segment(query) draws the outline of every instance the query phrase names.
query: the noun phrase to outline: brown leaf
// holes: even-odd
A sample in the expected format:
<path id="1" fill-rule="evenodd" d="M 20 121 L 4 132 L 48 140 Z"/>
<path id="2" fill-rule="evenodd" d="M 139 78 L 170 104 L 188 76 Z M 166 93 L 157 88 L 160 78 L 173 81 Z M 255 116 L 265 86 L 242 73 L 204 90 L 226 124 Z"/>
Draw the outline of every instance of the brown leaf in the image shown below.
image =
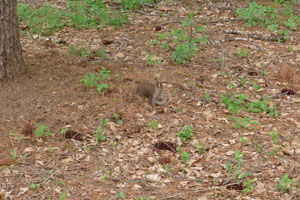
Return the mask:
<path id="1" fill-rule="evenodd" d="M 0 166 L 7 166 L 11 165 L 15 163 L 15 160 L 14 160 L 10 158 L 3 158 L 5 159 L 1 159 L 0 162 Z"/>

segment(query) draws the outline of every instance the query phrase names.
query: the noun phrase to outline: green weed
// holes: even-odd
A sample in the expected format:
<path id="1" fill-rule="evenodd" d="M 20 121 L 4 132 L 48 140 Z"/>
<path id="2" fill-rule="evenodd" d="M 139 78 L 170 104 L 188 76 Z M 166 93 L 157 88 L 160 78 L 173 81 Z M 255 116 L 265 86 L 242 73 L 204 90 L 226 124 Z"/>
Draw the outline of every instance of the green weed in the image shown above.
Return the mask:
<path id="1" fill-rule="evenodd" d="M 37 183 L 31 183 L 29 186 L 30 189 L 35 190 L 41 185 Z"/>
<path id="2" fill-rule="evenodd" d="M 12 155 L 10 155 L 10 157 L 11 159 L 16 160 L 16 150 L 14 148 L 12 151 Z"/>
<path id="3" fill-rule="evenodd" d="M 253 179 L 252 181 L 246 180 L 246 177 L 248 177 L 252 176 L 252 172 L 246 172 L 242 174 L 242 170 L 241 172 L 243 161 L 242 163 L 242 158 L 243 158 L 242 154 L 239 150 L 235 150 L 234 153 L 233 157 L 236 163 L 235 165 L 231 164 L 227 162 L 225 164 L 225 168 L 226 168 L 228 173 L 231 174 L 233 174 L 233 169 L 235 169 L 234 174 L 235 180 L 237 184 L 240 184 L 242 182 L 245 187 L 243 191 L 243 192 L 247 193 L 253 189 L 253 185 L 251 185 L 254 181 Z"/>
<path id="4" fill-rule="evenodd" d="M 126 199 L 125 198 L 124 191 L 122 190 L 121 189 L 120 193 L 116 194 L 116 197 L 121 199 L 122 200 Z"/>
<path id="5" fill-rule="evenodd" d="M 148 124 L 150 128 L 158 129 L 158 127 L 159 123 L 155 121 L 150 121 L 149 124 Z"/>
<path id="6" fill-rule="evenodd" d="M 99 70 L 98 75 L 93 74 L 95 73 L 90 73 L 84 76 L 80 81 L 81 82 L 86 86 L 88 87 L 92 87 L 96 86 L 96 88 L 98 92 L 102 92 L 103 87 L 104 88 L 108 88 L 108 85 L 109 84 L 101 82 L 106 79 L 107 79 L 110 73 L 110 71 L 105 69 L 103 66 L 100 71 Z"/>
<path id="7" fill-rule="evenodd" d="M 237 51 L 237 56 L 240 58 L 244 58 L 248 56 L 247 50 L 243 48 L 239 48 Z"/>
<path id="8" fill-rule="evenodd" d="M 287 192 L 291 189 L 292 185 L 292 180 L 288 178 L 288 174 L 286 174 L 288 173 L 284 174 L 283 178 L 281 179 L 279 184 L 275 184 L 275 185 L 280 192 L 283 193 Z"/>
<path id="9" fill-rule="evenodd" d="M 188 158 L 188 154 L 189 156 L 188 152 L 183 152 L 182 151 L 181 156 L 182 163 L 186 163 L 186 162 Z"/>
<path id="10" fill-rule="evenodd" d="M 192 130 L 192 126 L 190 125 L 185 125 L 184 128 L 185 129 L 176 133 L 176 137 L 177 135 L 181 140 L 186 141 L 193 135 Z"/>
<path id="11" fill-rule="evenodd" d="M 103 134 L 104 130 L 103 132 L 103 128 L 107 125 L 108 121 L 108 119 L 102 119 L 101 123 L 98 127 L 97 129 L 97 133 L 93 135 L 95 136 L 93 137 L 95 137 L 97 141 L 105 141 L 106 139 L 106 138 Z"/>
<path id="12" fill-rule="evenodd" d="M 59 198 L 59 200 L 64 200 L 67 196 L 65 192 L 62 192 L 62 193 Z"/>
<path id="13" fill-rule="evenodd" d="M 47 126 L 45 125 L 40 124 L 36 123 L 35 126 L 38 128 L 34 130 L 34 132 L 37 137 L 41 137 L 43 136 L 47 137 L 48 136 L 53 135 L 53 133 L 49 131 Z"/>
<path id="14" fill-rule="evenodd" d="M 168 33 L 160 33 L 156 34 L 158 39 L 153 41 L 152 44 L 156 44 L 160 43 L 160 45 L 164 51 L 168 51 L 172 45 L 174 50 L 171 54 L 171 60 L 179 64 L 184 64 L 192 58 L 195 54 L 198 48 L 197 43 L 207 43 L 207 35 L 202 35 L 195 37 L 195 35 L 199 35 L 200 32 L 206 31 L 206 28 L 202 26 L 199 26 L 193 23 L 193 19 L 196 14 L 192 13 L 188 13 L 184 21 L 182 21 L 181 26 L 183 28 L 173 28 L 170 34 Z M 166 41 L 170 38 L 172 38 L 172 43 L 170 46 L 168 41 Z"/>

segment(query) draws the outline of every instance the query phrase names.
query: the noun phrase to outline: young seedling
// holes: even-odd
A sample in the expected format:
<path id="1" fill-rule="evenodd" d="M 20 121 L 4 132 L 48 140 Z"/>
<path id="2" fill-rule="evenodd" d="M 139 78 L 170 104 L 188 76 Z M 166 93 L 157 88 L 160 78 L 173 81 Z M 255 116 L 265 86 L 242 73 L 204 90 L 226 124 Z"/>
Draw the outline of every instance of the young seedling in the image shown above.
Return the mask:
<path id="1" fill-rule="evenodd" d="M 62 192 L 62 193 L 59 198 L 59 200 L 64 200 L 67 196 L 65 192 Z"/>
<path id="2" fill-rule="evenodd" d="M 158 129 L 158 127 L 159 123 L 155 121 L 150 121 L 149 124 L 148 124 L 150 128 Z"/>
<path id="3" fill-rule="evenodd" d="M 241 170 L 243 162 L 241 161 L 243 157 L 241 152 L 235 149 L 233 157 L 237 164 L 235 166 L 230 164 L 231 163 L 226 162 L 225 164 L 225 168 L 226 168 L 228 173 L 231 174 L 233 173 L 233 167 L 235 168 L 234 175 L 235 179 L 237 184 L 239 184 L 247 177 L 252 176 L 252 172 L 247 172 L 243 174 L 241 174 Z"/>
<path id="4" fill-rule="evenodd" d="M 108 88 L 108 85 L 109 84 L 100 82 L 108 78 L 110 71 L 105 69 L 103 66 L 100 71 L 99 70 L 98 75 L 92 74 L 94 73 L 89 73 L 89 74 L 84 76 L 80 81 L 81 82 L 88 87 L 91 87 L 96 86 L 97 91 L 100 92 L 101 92 L 103 88 Z"/>
<path id="5" fill-rule="evenodd" d="M 239 48 L 237 51 L 237 55 L 240 59 L 243 58 L 247 57 L 248 55 L 247 50 L 243 48 Z"/>
<path id="6" fill-rule="evenodd" d="M 193 135 L 192 130 L 192 126 L 190 125 L 185 125 L 184 128 L 184 130 L 180 131 L 177 133 L 176 132 L 176 136 L 178 136 L 181 140 L 186 141 Z"/>
<path id="7" fill-rule="evenodd" d="M 16 160 L 16 150 L 14 148 L 12 151 L 12 155 L 10 155 L 10 157 L 11 159 Z"/>
<path id="8" fill-rule="evenodd" d="M 95 136 L 93 137 L 95 137 L 97 141 L 105 141 L 106 139 L 106 138 L 103 134 L 104 130 L 103 132 L 103 128 L 107 125 L 108 121 L 108 119 L 103 119 L 101 122 L 101 123 L 97 129 L 97 133 L 93 135 Z"/>
<path id="9" fill-rule="evenodd" d="M 41 137 L 43 136 L 47 137 L 51 135 L 53 135 L 53 133 L 49 131 L 47 126 L 40 124 L 36 123 L 35 126 L 36 124 L 37 129 L 34 130 L 34 132 L 37 137 Z"/>
<path id="10" fill-rule="evenodd" d="M 168 172 L 169 174 L 170 170 L 167 164 L 164 164 L 162 166 L 165 170 L 167 174 Z"/>
<path id="11" fill-rule="evenodd" d="M 30 189 L 36 190 L 40 185 L 41 184 L 36 183 L 32 183 L 29 185 Z"/>
<path id="12" fill-rule="evenodd" d="M 182 152 L 181 155 L 182 163 L 186 163 L 186 162 L 188 158 L 188 154 L 189 156 L 188 152 Z"/>
<path id="13" fill-rule="evenodd" d="M 275 184 L 275 185 L 279 190 L 282 193 L 288 192 L 291 189 L 292 185 L 292 180 L 288 178 L 288 174 L 286 174 L 288 173 L 284 174 L 283 178 L 281 179 L 279 184 Z"/>
<path id="14" fill-rule="evenodd" d="M 202 143 L 198 144 L 199 143 L 195 142 L 194 145 L 195 148 L 199 150 L 198 151 L 199 155 L 201 155 L 205 153 L 204 145 Z"/>
<path id="15" fill-rule="evenodd" d="M 122 200 L 126 199 L 125 198 L 124 191 L 122 190 L 121 189 L 120 193 L 116 194 L 116 197 L 121 199 Z"/>

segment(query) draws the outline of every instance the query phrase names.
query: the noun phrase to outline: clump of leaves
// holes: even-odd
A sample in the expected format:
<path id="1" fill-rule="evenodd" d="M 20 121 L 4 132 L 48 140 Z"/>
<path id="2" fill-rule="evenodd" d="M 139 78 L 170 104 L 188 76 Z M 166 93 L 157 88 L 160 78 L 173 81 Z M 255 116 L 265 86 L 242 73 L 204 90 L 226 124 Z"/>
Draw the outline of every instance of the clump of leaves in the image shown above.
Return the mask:
<path id="1" fill-rule="evenodd" d="M 99 70 L 98 75 L 93 74 L 95 73 L 90 73 L 84 76 L 80 81 L 81 82 L 88 87 L 91 87 L 96 86 L 97 91 L 100 92 L 101 92 L 103 88 L 108 88 L 108 85 L 109 84 L 101 82 L 106 79 L 107 79 L 110 73 L 110 71 L 105 69 L 103 66 L 100 71 Z"/>
<path id="2" fill-rule="evenodd" d="M 97 129 L 97 133 L 93 135 L 95 136 L 93 137 L 95 137 L 97 141 L 105 141 L 106 139 L 106 138 L 103 134 L 104 130 L 103 129 L 107 124 L 108 123 L 108 119 L 102 119 L 101 123 L 98 127 Z"/>
<path id="3" fill-rule="evenodd" d="M 184 130 L 180 131 L 177 133 L 176 132 L 176 136 L 178 136 L 181 140 L 186 141 L 193 135 L 192 130 L 192 126 L 190 125 L 185 125 L 184 128 Z"/>
<path id="4" fill-rule="evenodd" d="M 49 131 L 48 127 L 45 125 L 40 124 L 36 123 L 35 126 L 38 128 L 34 130 L 34 132 L 37 137 L 41 137 L 43 136 L 47 137 L 48 136 L 53 135 L 53 133 Z"/>
<path id="5" fill-rule="evenodd" d="M 234 115 L 238 113 L 247 109 L 248 112 L 253 113 L 260 113 L 265 112 L 275 117 L 279 117 L 279 112 L 276 107 L 275 104 L 271 109 L 268 104 L 268 99 L 265 98 L 261 100 L 248 101 L 246 95 L 244 94 L 240 94 L 234 95 L 231 93 L 225 96 L 221 95 L 221 100 L 224 105 L 225 108 L 230 110 Z"/>
<path id="6" fill-rule="evenodd" d="M 193 21 L 193 19 L 196 14 L 194 13 L 188 13 L 186 18 L 181 23 L 182 28 L 173 28 L 170 34 L 168 33 L 159 33 L 156 35 L 158 39 L 152 42 L 154 44 L 160 44 L 164 51 L 168 51 L 171 48 L 175 50 L 171 53 L 171 60 L 179 64 L 184 64 L 192 58 L 195 54 L 198 48 L 197 43 L 207 43 L 207 35 L 199 35 L 200 32 L 204 32 L 206 29 L 205 27 L 196 25 Z M 169 45 L 169 38 L 173 38 L 172 39 L 173 44 Z"/>
<path id="7" fill-rule="evenodd" d="M 234 176 L 235 180 L 238 185 L 242 182 L 243 182 L 243 187 L 242 191 L 245 193 L 247 193 L 251 191 L 255 187 L 251 184 L 255 181 L 252 179 L 247 180 L 246 177 L 248 177 L 252 176 L 252 172 L 244 172 L 246 173 L 242 174 L 242 165 L 243 164 L 242 159 L 243 158 L 242 154 L 243 153 L 238 150 L 235 150 L 234 153 L 233 157 L 236 162 L 236 164 L 231 164 L 227 162 L 225 164 L 226 169 L 229 174 L 233 174 L 233 169 L 234 171 Z"/>
<path id="8" fill-rule="evenodd" d="M 148 125 L 150 125 L 148 126 L 155 129 L 159 129 L 158 128 L 159 123 L 156 121 L 150 121 Z"/>
<path id="9" fill-rule="evenodd" d="M 17 154 L 15 149 L 12 150 L 12 155 L 10 155 L 10 158 L 14 160 L 16 160 L 16 158 Z"/>
<path id="10" fill-rule="evenodd" d="M 279 190 L 282 193 L 288 192 L 291 189 L 292 185 L 292 180 L 288 178 L 288 174 L 286 174 L 288 173 L 284 174 L 283 178 L 281 179 L 279 184 L 275 184 L 275 185 Z"/>

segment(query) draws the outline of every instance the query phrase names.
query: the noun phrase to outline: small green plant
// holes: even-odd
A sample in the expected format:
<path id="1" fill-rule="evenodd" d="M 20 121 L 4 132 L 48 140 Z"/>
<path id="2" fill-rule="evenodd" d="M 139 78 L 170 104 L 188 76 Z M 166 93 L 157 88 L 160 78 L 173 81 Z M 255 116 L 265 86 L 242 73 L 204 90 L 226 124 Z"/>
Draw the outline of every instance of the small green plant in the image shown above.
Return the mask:
<path id="1" fill-rule="evenodd" d="M 205 153 L 204 145 L 202 143 L 198 144 L 196 141 L 194 144 L 194 146 L 197 150 L 198 148 L 198 153 L 201 155 Z"/>
<path id="2" fill-rule="evenodd" d="M 36 183 L 32 183 L 29 185 L 30 189 L 36 190 L 40 185 L 41 184 Z"/>
<path id="3" fill-rule="evenodd" d="M 53 133 L 49 131 L 47 126 L 45 125 L 40 124 L 36 123 L 35 126 L 38 128 L 34 130 L 34 132 L 37 137 L 41 137 L 43 136 L 47 137 L 51 135 L 53 135 Z"/>
<path id="4" fill-rule="evenodd" d="M 205 92 L 204 95 L 204 100 L 205 102 L 209 102 L 210 100 L 210 94 L 207 92 Z"/>
<path id="5" fill-rule="evenodd" d="M 16 160 L 16 150 L 14 148 L 12 151 L 12 155 L 10 155 L 10 157 L 11 159 Z"/>
<path id="6" fill-rule="evenodd" d="M 279 151 L 280 147 L 278 144 L 277 146 L 278 142 L 278 135 L 276 131 L 277 130 L 274 130 L 270 131 L 271 140 L 273 141 L 274 147 L 272 151 L 270 152 L 265 152 L 265 155 L 274 155 Z"/>
<path id="7" fill-rule="evenodd" d="M 260 124 L 256 121 L 252 121 L 250 118 L 244 117 L 246 118 L 234 117 L 229 117 L 230 120 L 234 121 L 233 127 L 236 128 L 248 128 L 250 125 L 250 128 L 255 128 L 251 125 L 255 125 Z"/>
<path id="8" fill-rule="evenodd" d="M 122 190 L 121 189 L 120 193 L 116 194 L 116 197 L 121 199 L 122 200 L 126 199 L 125 198 L 124 191 Z"/>
<path id="9" fill-rule="evenodd" d="M 231 94 L 230 94 L 226 96 L 221 95 L 221 100 L 224 105 L 225 108 L 229 109 L 232 113 L 233 114 L 237 114 L 240 110 L 244 110 L 245 109 L 243 105 L 247 98 L 248 97 L 244 94 L 239 94 L 235 96 L 234 96 Z"/>
<path id="10" fill-rule="evenodd" d="M 155 121 L 150 121 L 149 124 L 148 124 L 150 128 L 158 129 L 158 127 L 159 123 Z"/>
<path id="11" fill-rule="evenodd" d="M 254 184 L 254 179 L 250 179 L 244 182 L 243 183 L 244 188 L 243 188 L 242 192 L 245 194 L 246 194 L 253 190 L 254 189 L 253 182 Z"/>
<path id="12" fill-rule="evenodd" d="M 278 142 L 278 135 L 276 131 L 277 130 L 272 130 L 271 132 L 270 130 L 270 135 L 272 140 L 274 144 L 277 144 Z"/>
<path id="13" fill-rule="evenodd" d="M 260 152 L 262 148 L 262 144 L 257 144 L 255 148 L 254 149 L 258 154 Z"/>
<path id="14" fill-rule="evenodd" d="M 242 158 L 243 158 L 242 154 L 239 150 L 235 150 L 234 153 L 233 157 L 235 161 L 237 164 L 235 166 L 230 164 L 231 163 L 226 162 L 225 164 L 225 168 L 226 168 L 228 173 L 231 174 L 233 173 L 233 167 L 235 168 L 234 175 L 235 179 L 237 184 L 240 184 L 242 180 L 243 183 L 248 182 L 244 180 L 246 179 L 244 178 L 252 176 L 252 172 L 246 172 L 243 174 L 241 174 L 241 170 L 243 162 L 242 163 Z"/>
<path id="15" fill-rule="evenodd" d="M 123 124 L 123 120 L 120 118 L 118 114 L 114 113 L 113 116 L 114 120 L 117 124 L 122 125 Z"/>
<path id="16" fill-rule="evenodd" d="M 289 51 L 287 52 L 292 52 L 294 48 L 292 47 L 294 46 L 288 46 L 287 50 Z"/>
<path id="17" fill-rule="evenodd" d="M 167 164 L 163 164 L 162 166 L 165 170 L 168 174 L 170 171 L 170 170 Z"/>
<path id="18" fill-rule="evenodd" d="M 16 136 L 15 135 L 15 133 L 11 132 L 8 134 L 12 137 Z"/>
<path id="19" fill-rule="evenodd" d="M 67 196 L 65 192 L 62 192 L 62 193 L 59 198 L 59 200 L 64 200 Z"/>
<path id="20" fill-rule="evenodd" d="M 57 179 L 56 180 L 56 185 L 60 186 L 64 186 L 63 182 L 61 180 Z"/>
<path id="21" fill-rule="evenodd" d="M 245 145 L 246 144 L 248 143 L 248 139 L 244 137 L 241 137 L 240 139 L 241 143 Z"/>
<path id="22" fill-rule="evenodd" d="M 168 33 L 160 33 L 156 35 L 158 39 L 153 41 L 152 44 L 156 44 L 160 43 L 160 45 L 164 51 L 168 51 L 171 48 L 175 50 L 171 54 L 171 60 L 179 64 L 184 64 L 188 61 L 194 56 L 198 49 L 197 44 L 200 43 L 207 43 L 207 36 L 203 35 L 198 36 L 200 32 L 206 31 L 205 27 L 196 25 L 193 21 L 193 19 L 196 14 L 194 13 L 188 13 L 186 17 L 181 24 L 182 28 L 173 28 L 170 34 Z M 169 45 L 169 38 L 172 38 L 172 43 L 174 44 Z M 197 35 L 197 37 L 194 36 Z"/>
<path id="23" fill-rule="evenodd" d="M 279 184 L 275 184 L 275 185 L 279 190 L 282 193 L 288 192 L 291 189 L 292 185 L 292 180 L 288 178 L 288 174 L 286 174 L 288 173 L 284 174 L 283 178 L 281 179 Z"/>
<path id="24" fill-rule="evenodd" d="M 67 131 L 67 129 L 63 128 L 62 128 L 60 132 L 63 136 Z"/>
<path id="25" fill-rule="evenodd" d="M 185 125 L 184 128 L 185 129 L 176 133 L 176 137 L 177 135 L 181 140 L 186 141 L 193 135 L 192 130 L 192 126 L 190 125 Z"/>
<path id="26" fill-rule="evenodd" d="M 88 87 L 91 87 L 96 86 L 97 91 L 100 92 L 101 92 L 103 88 L 108 88 L 108 85 L 109 84 L 100 82 L 108 78 L 110 71 L 105 69 L 103 66 L 100 71 L 99 70 L 98 75 L 96 75 L 93 73 L 89 73 L 89 74 L 84 76 L 80 81 L 81 82 Z"/>
<path id="27" fill-rule="evenodd" d="M 183 152 L 182 151 L 181 156 L 182 163 L 186 163 L 186 162 L 188 158 L 188 154 L 189 156 L 188 152 Z"/>
<path id="28" fill-rule="evenodd" d="M 97 133 L 93 135 L 95 136 L 93 137 L 95 137 L 97 141 L 105 141 L 106 139 L 106 138 L 103 134 L 104 130 L 103 132 L 103 128 L 107 125 L 108 121 L 108 119 L 103 119 L 101 122 L 101 123 L 97 129 Z"/>
<path id="29" fill-rule="evenodd" d="M 119 80 L 120 76 L 118 72 L 117 74 L 115 74 L 116 81 L 117 80 Z"/>
<path id="30" fill-rule="evenodd" d="M 144 200 L 143 197 L 138 197 L 138 199 L 136 200 Z M 150 200 L 150 198 L 146 198 L 145 200 Z"/>
<path id="31" fill-rule="evenodd" d="M 147 57 L 146 61 L 150 64 L 156 65 L 157 64 L 161 64 L 162 60 L 161 58 L 156 58 L 153 54 L 149 54 Z"/>
<path id="32" fill-rule="evenodd" d="M 237 56 L 240 58 L 244 58 L 248 56 L 247 50 L 243 48 L 239 48 L 237 51 Z"/>
<path id="33" fill-rule="evenodd" d="M 260 90 L 261 88 L 262 87 L 256 84 L 253 84 L 252 87 L 256 90 Z"/>

